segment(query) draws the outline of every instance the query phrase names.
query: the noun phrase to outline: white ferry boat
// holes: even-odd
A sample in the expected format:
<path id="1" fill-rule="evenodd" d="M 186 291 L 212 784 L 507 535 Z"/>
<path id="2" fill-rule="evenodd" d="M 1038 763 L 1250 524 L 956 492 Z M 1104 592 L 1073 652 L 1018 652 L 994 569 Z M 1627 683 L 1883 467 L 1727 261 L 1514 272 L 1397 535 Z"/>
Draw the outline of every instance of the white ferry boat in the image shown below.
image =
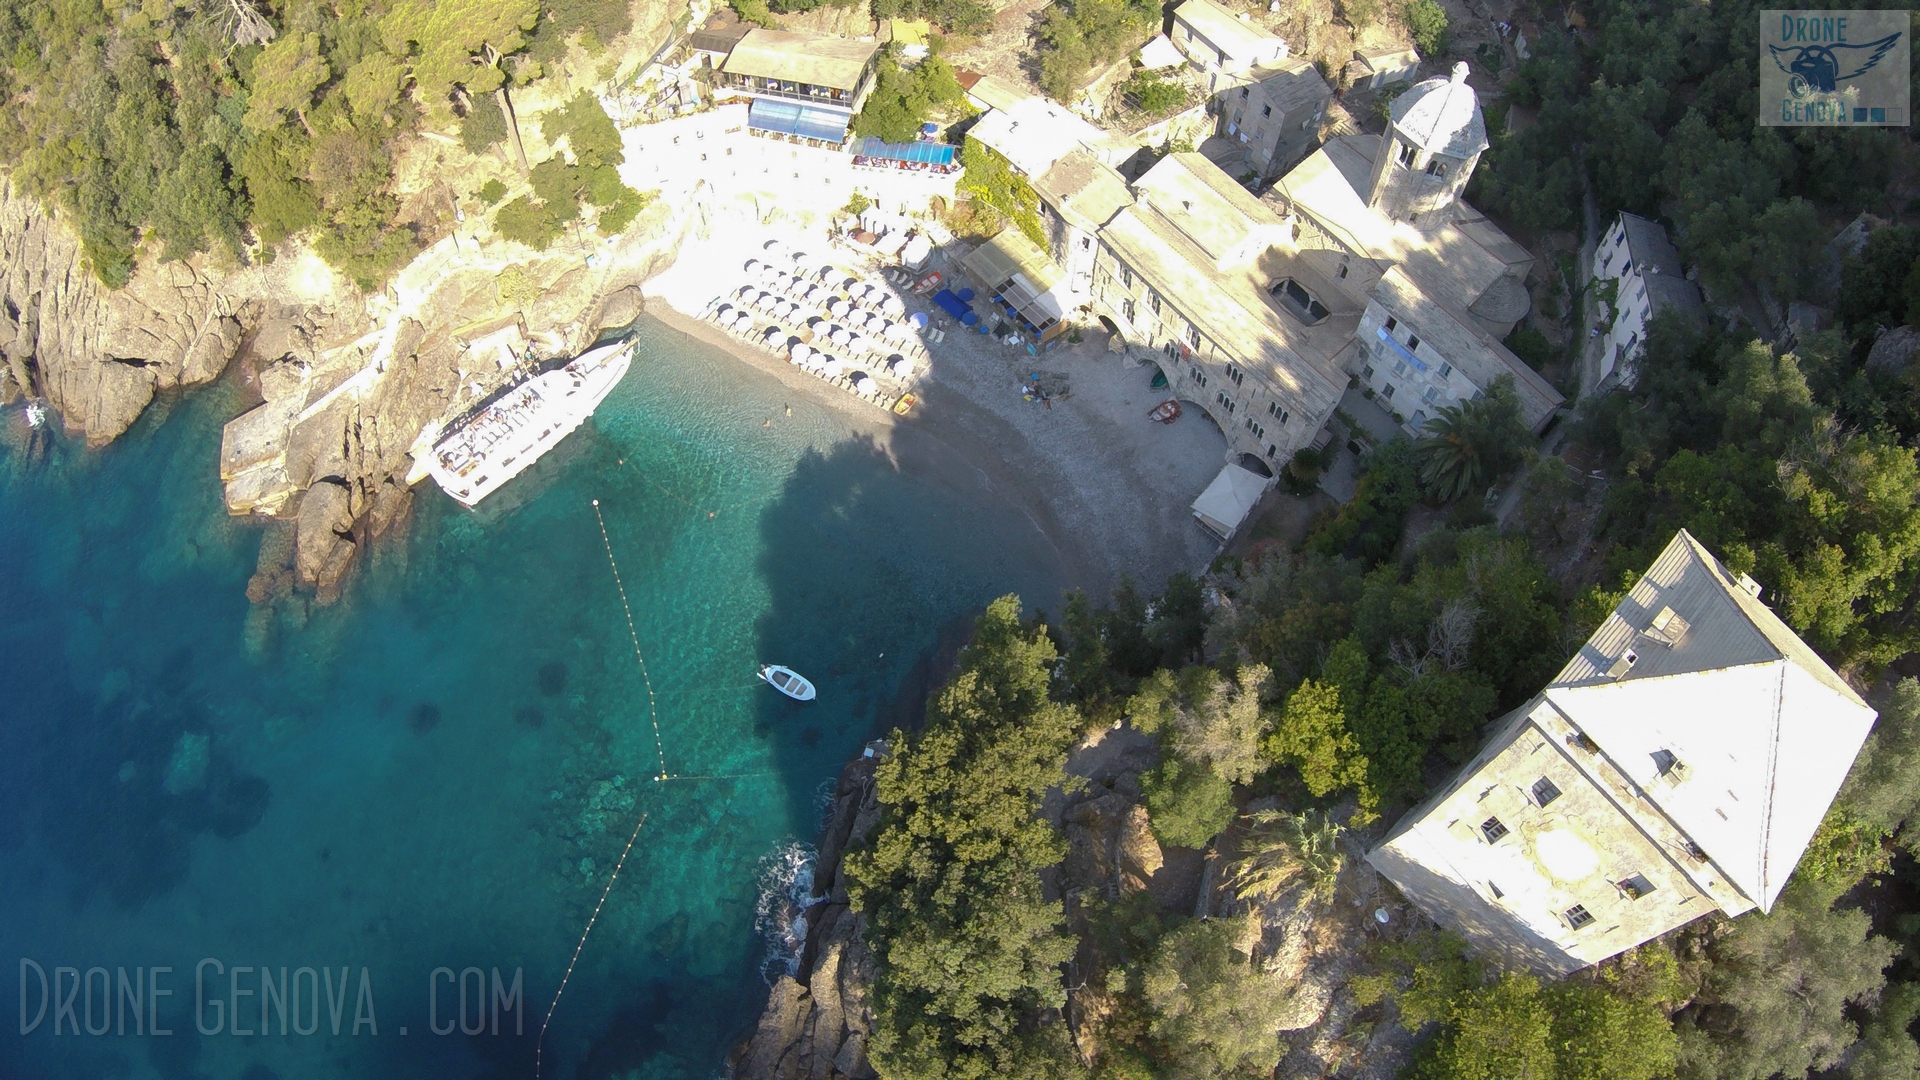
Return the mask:
<path id="1" fill-rule="evenodd" d="M 427 471 L 450 497 L 470 509 L 512 479 L 584 422 L 624 376 L 630 366 L 634 343 L 630 340 L 599 346 L 562 365 L 505 388 L 452 422 L 433 446 Z"/>

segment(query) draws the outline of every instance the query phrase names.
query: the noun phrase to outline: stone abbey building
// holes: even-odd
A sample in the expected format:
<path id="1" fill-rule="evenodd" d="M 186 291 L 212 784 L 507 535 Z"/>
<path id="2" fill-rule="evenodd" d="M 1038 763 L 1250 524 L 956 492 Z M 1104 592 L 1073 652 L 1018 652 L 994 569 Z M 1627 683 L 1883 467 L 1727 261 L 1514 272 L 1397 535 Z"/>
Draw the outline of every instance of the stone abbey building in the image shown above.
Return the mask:
<path id="1" fill-rule="evenodd" d="M 1486 745 L 1448 784 L 1406 815 L 1367 857 L 1408 899 L 1481 951 L 1514 966 L 1556 976 L 1596 963 L 1713 911 L 1731 916 L 1772 906 L 1823 819 L 1875 719 L 1875 712 L 1759 599 L 1760 585 L 1732 572 L 1683 530 L 1559 674 L 1534 698 L 1496 723 Z"/>

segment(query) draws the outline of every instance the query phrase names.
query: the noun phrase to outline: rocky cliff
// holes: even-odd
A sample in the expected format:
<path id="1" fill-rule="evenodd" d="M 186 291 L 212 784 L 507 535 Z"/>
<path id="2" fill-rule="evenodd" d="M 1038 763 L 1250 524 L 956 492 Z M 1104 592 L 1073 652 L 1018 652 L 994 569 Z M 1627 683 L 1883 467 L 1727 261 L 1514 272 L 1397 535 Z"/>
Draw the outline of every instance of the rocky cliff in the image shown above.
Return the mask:
<path id="1" fill-rule="evenodd" d="M 820 843 L 814 875 L 813 904 L 807 910 L 808 932 L 794 974 L 779 976 L 771 988 L 769 1003 L 750 1039 L 738 1048 L 729 1064 L 729 1075 L 740 1080 L 863 1080 L 876 1075 L 867 1061 L 867 1041 L 874 1027 L 867 999 L 873 978 L 873 961 L 864 938 L 864 918 L 849 909 L 846 884 L 840 872 L 843 853 L 864 841 L 880 817 L 873 781 L 875 758 L 862 756 L 845 767 L 839 779 Z"/>
<path id="2" fill-rule="evenodd" d="M 127 430 L 159 390 L 208 382 L 218 376 L 241 346 L 244 318 L 256 309 L 266 277 L 206 268 L 197 262 L 143 263 L 127 287 L 115 291 L 102 285 L 83 261 L 77 235 L 61 217 L 16 190 L 11 178 L 0 176 L 0 348 L 6 361 L 0 375 L 0 403 L 24 396 L 46 399 L 92 445 L 104 444 Z"/>
<path id="3" fill-rule="evenodd" d="M 1117 1000 L 1103 988 L 1116 959 L 1102 955 L 1088 920 L 1087 901 L 1147 893 L 1167 912 L 1206 918 L 1245 916 L 1246 943 L 1287 1004 L 1278 1029 L 1285 1055 L 1274 1075 L 1290 1080 L 1336 1076 L 1385 1080 L 1404 1066 L 1412 1038 L 1379 1005 L 1361 1006 L 1349 988 L 1350 978 L 1364 968 L 1366 943 L 1425 925 L 1363 861 L 1355 839 L 1331 900 L 1299 886 L 1251 909 L 1222 884 L 1226 861 L 1219 852 L 1162 847 L 1151 831 L 1138 777 L 1158 761 L 1161 751 L 1153 738 L 1123 726 L 1095 733 L 1070 754 L 1067 773 L 1084 781 L 1051 791 L 1040 810 L 1067 843 L 1067 857 L 1045 878 L 1049 894 L 1064 901 L 1068 927 L 1082 943 L 1071 965 L 1065 1016 L 1083 1059 L 1095 1062 Z M 873 781 L 875 759 L 861 757 L 843 769 L 819 846 L 807 937 L 794 975 L 777 978 L 755 1032 L 733 1054 L 728 1073 L 735 1080 L 858 1080 L 876 1076 L 866 1054 L 875 1021 L 868 1001 L 876 969 L 863 918 L 849 909 L 840 866 L 844 853 L 864 842 L 881 817 Z M 1376 908 L 1390 912 L 1387 926 L 1375 922 Z"/>
<path id="4" fill-rule="evenodd" d="M 498 386 L 508 370 L 501 362 L 532 348 L 540 356 L 568 355 L 588 347 L 603 329 L 630 324 L 643 310 L 639 283 L 661 270 L 702 220 L 700 214 L 673 214 L 658 206 L 586 263 L 574 244 L 535 254 L 516 244 L 444 238 L 403 270 L 386 293 L 370 300 L 358 325 L 317 311 L 291 311 L 257 336 L 247 355 L 263 403 L 226 425 L 219 464 L 229 511 L 291 522 L 292 544 L 265 545 L 248 594 L 258 603 L 307 589 L 322 604 L 337 597 L 357 551 L 401 519 L 410 503 L 410 482 L 420 478 L 414 462 L 446 420 Z M 503 291 L 499 280 L 510 269 L 519 288 Z M 368 328 L 344 341 L 342 327 Z"/>

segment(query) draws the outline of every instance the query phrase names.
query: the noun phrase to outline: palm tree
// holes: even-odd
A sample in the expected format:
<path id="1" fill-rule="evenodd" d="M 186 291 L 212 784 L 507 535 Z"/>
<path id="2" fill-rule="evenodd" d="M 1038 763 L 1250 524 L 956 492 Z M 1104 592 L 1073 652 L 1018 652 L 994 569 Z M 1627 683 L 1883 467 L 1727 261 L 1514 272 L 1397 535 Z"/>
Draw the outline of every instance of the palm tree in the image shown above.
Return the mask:
<path id="1" fill-rule="evenodd" d="M 1533 437 L 1521 418 L 1511 376 L 1502 376 L 1485 396 L 1441 408 L 1425 425 L 1425 432 L 1416 445 L 1421 482 L 1432 498 L 1445 502 L 1482 492 L 1522 462 Z"/>
<path id="2" fill-rule="evenodd" d="M 1234 862 L 1226 880 L 1239 899 L 1250 902 L 1271 901 L 1304 876 L 1310 895 L 1324 903 L 1331 899 L 1338 875 L 1345 867 L 1345 855 L 1339 843 L 1340 828 L 1324 815 L 1313 811 L 1294 815 L 1280 810 L 1260 810 L 1248 816 L 1249 825 L 1239 858 Z"/>

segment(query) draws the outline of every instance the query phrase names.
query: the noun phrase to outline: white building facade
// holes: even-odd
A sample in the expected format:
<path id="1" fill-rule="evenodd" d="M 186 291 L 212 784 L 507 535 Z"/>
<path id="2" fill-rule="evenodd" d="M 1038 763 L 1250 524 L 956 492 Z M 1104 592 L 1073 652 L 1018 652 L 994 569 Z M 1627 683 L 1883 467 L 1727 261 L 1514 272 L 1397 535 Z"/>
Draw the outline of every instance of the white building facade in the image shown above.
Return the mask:
<path id="1" fill-rule="evenodd" d="M 1632 387 L 1638 379 L 1640 361 L 1644 353 L 1647 324 L 1657 315 L 1671 311 L 1694 323 L 1704 319 L 1704 304 L 1697 286 L 1686 279 L 1676 250 L 1659 224 L 1624 211 L 1598 244 L 1592 268 L 1593 279 L 1601 284 L 1612 316 L 1605 321 L 1599 369 L 1599 388 Z"/>

